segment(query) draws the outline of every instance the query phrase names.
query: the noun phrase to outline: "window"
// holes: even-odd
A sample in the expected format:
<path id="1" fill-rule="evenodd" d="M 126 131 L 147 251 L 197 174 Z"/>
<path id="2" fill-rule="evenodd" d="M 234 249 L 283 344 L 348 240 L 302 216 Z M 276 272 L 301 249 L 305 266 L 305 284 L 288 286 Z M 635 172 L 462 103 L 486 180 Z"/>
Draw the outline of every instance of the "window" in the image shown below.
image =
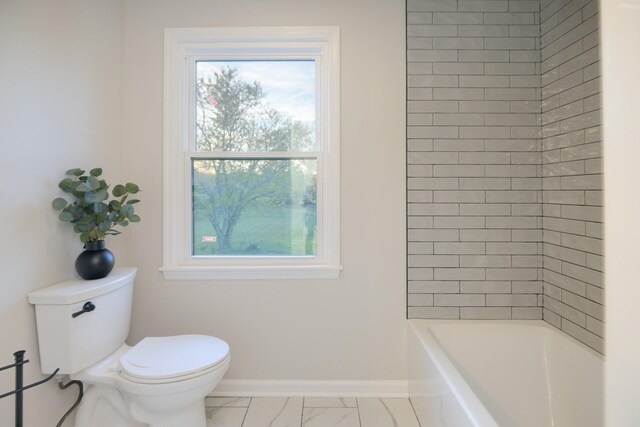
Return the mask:
<path id="1" fill-rule="evenodd" d="M 328 278 L 337 277 L 340 271 L 339 257 L 339 32 L 337 28 L 295 27 L 281 28 L 262 28 L 165 29 L 164 191 L 164 276 L 171 279 Z"/>

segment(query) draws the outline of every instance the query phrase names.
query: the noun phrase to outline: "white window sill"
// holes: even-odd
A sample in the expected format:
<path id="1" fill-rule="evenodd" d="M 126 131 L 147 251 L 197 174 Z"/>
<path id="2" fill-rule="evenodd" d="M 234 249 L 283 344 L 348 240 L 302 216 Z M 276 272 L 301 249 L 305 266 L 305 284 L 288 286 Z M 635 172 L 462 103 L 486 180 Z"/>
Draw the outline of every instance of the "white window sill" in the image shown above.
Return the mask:
<path id="1" fill-rule="evenodd" d="M 338 278 L 342 270 L 342 266 L 329 266 L 323 265 L 321 266 L 235 266 L 231 267 L 227 266 L 222 267 L 180 266 L 166 266 L 159 268 L 166 280 L 232 280 L 283 279 L 334 279 Z"/>

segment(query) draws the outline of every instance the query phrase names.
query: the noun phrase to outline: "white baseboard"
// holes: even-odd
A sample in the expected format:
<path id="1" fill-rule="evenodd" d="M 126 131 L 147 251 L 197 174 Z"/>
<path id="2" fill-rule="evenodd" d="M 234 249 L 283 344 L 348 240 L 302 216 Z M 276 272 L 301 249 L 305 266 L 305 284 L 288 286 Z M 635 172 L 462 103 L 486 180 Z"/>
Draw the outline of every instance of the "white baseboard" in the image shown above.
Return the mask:
<path id="1" fill-rule="evenodd" d="M 341 397 L 393 397 L 408 398 L 408 382 L 399 380 L 381 381 L 329 381 L 319 380 L 315 381 L 295 380 L 242 380 L 224 379 L 209 395 L 213 397 L 225 396 L 230 397 L 275 397 L 292 396 Z"/>

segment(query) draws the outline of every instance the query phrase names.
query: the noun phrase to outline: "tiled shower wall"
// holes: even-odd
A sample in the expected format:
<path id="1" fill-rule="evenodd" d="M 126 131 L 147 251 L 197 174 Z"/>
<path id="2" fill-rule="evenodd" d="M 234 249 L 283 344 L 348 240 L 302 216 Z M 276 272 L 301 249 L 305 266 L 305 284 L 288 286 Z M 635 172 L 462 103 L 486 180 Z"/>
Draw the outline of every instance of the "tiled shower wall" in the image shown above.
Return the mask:
<path id="1" fill-rule="evenodd" d="M 602 216 L 602 148 L 600 122 L 600 82 L 599 21 L 597 0 L 543 0 L 541 7 L 542 137 L 544 296 L 544 319 L 559 328 L 599 351 L 603 351 L 604 314 Z"/>
<path id="2" fill-rule="evenodd" d="M 542 319 L 542 195 L 540 138 L 539 1 L 475 0 L 409 0 L 407 6 L 408 44 L 408 314 L 410 318 L 513 319 Z"/>
<path id="3" fill-rule="evenodd" d="M 597 0 L 409 0 L 407 5 L 408 137 L 408 317 L 413 318 L 512 319 L 543 319 L 602 352 L 602 272 L 601 155 L 599 120 L 599 69 Z"/>

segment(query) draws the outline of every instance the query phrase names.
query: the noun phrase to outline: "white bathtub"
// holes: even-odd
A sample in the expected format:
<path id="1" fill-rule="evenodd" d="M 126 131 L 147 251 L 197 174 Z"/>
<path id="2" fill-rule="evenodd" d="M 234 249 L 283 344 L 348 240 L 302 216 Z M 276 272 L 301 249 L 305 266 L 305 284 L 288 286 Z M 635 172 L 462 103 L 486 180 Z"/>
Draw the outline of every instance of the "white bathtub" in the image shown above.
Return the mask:
<path id="1" fill-rule="evenodd" d="M 542 321 L 458 321 L 410 320 L 408 333 L 409 353 L 409 394 L 422 427 L 599 427 L 603 426 L 603 357 Z"/>

